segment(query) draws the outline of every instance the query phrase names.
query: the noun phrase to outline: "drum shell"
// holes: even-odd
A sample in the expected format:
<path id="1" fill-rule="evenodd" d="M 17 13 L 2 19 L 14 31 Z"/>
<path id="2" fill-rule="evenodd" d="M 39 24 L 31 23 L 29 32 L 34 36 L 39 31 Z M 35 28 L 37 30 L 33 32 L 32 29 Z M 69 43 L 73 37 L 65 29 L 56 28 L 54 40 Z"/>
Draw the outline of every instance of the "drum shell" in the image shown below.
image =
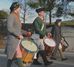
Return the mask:
<path id="1" fill-rule="evenodd" d="M 44 43 L 45 49 L 45 51 L 47 55 L 51 55 L 54 48 L 55 47 L 51 47 Z"/>
<path id="2" fill-rule="evenodd" d="M 33 60 L 34 53 L 27 52 L 23 47 L 22 49 L 22 61 L 25 63 L 31 63 Z"/>

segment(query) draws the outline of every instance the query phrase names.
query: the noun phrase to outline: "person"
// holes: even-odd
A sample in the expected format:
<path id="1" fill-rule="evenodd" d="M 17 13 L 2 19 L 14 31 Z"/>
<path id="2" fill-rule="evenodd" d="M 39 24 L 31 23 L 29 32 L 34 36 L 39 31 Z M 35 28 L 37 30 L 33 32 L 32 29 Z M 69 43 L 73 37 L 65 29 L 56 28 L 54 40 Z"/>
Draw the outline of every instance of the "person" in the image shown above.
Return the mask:
<path id="1" fill-rule="evenodd" d="M 38 47 L 39 51 L 36 53 L 35 54 L 34 61 L 33 59 L 33 64 L 37 65 L 41 65 L 42 64 L 38 61 L 39 55 L 41 56 L 43 60 L 45 65 L 53 64 L 52 63 L 52 61 L 48 61 L 47 57 L 46 56 L 46 52 L 44 50 L 44 46 L 43 42 L 41 42 L 46 33 L 46 28 L 44 22 L 44 8 L 40 8 L 36 9 L 36 11 L 38 15 L 37 19 L 36 17 L 33 23 L 34 32 L 31 37 Z"/>
<path id="2" fill-rule="evenodd" d="M 62 49 L 61 42 L 62 38 L 61 29 L 61 19 L 57 19 L 55 23 L 55 25 L 52 29 L 51 32 L 52 36 L 56 43 L 56 46 L 54 52 L 52 54 L 51 60 L 52 59 L 56 60 L 56 56 L 58 50 L 60 55 L 61 60 L 65 60 L 68 59 L 64 57 L 62 53 Z"/>
<path id="3" fill-rule="evenodd" d="M 21 25 L 19 16 L 20 10 L 20 6 L 18 2 L 13 2 L 10 8 L 10 12 L 11 11 L 9 16 L 7 20 L 7 28 L 8 32 L 7 37 L 7 42 L 5 52 L 7 55 L 7 60 L 8 58 L 7 63 L 7 67 L 11 67 L 13 61 L 15 61 L 18 66 L 19 67 L 24 67 L 22 60 L 21 61 L 22 56 L 21 47 L 20 48 L 21 44 L 20 43 L 23 38 L 21 30 Z"/>

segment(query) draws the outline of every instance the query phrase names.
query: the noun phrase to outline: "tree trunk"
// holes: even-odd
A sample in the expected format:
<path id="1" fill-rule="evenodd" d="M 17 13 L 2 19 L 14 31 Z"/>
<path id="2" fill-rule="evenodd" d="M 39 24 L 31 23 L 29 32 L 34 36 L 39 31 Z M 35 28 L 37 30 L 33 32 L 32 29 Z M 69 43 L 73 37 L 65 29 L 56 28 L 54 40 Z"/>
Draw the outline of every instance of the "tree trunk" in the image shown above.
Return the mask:
<path id="1" fill-rule="evenodd" d="M 49 12 L 49 24 L 51 24 L 51 9 Z"/>

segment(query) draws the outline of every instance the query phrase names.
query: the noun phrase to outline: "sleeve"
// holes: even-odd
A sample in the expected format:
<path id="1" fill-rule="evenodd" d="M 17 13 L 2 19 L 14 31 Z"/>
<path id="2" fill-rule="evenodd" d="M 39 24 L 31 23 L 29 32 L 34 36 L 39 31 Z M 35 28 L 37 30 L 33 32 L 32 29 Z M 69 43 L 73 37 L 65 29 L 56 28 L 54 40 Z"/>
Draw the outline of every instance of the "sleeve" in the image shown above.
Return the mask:
<path id="1" fill-rule="evenodd" d="M 10 15 L 8 18 L 7 23 L 7 28 L 9 33 L 15 36 L 19 36 L 19 35 L 16 31 L 14 27 L 14 24 L 15 20 L 14 16 Z"/>
<path id="2" fill-rule="evenodd" d="M 26 36 L 28 32 L 28 31 L 22 29 L 21 32 L 23 36 Z"/>

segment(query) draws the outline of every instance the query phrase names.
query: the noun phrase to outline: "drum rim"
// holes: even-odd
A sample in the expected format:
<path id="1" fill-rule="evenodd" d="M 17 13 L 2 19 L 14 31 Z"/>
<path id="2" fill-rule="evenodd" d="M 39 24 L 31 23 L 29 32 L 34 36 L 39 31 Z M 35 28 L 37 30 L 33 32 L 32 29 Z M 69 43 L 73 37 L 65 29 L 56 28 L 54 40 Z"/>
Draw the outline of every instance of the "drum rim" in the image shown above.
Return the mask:
<path id="1" fill-rule="evenodd" d="M 34 53 L 38 51 L 38 48 L 36 44 L 32 39 L 27 39 L 30 41 L 34 43 L 37 48 L 37 50 L 35 51 L 31 51 L 26 48 L 23 47 L 23 44 L 22 46 L 24 49 L 30 53 Z M 21 41 L 21 45 L 22 43 L 22 42 L 24 39 Z M 25 40 L 27 40 L 26 38 Z"/>
<path id="2" fill-rule="evenodd" d="M 46 38 L 43 40 L 44 44 L 45 44 L 50 47 L 52 46 L 50 46 L 46 44 L 46 39 L 50 40 L 49 38 Z M 55 43 L 54 39 L 51 38 L 52 41 L 53 39 L 54 42 L 55 44 L 54 46 L 51 47 L 55 47 L 56 45 L 57 44 Z"/>

